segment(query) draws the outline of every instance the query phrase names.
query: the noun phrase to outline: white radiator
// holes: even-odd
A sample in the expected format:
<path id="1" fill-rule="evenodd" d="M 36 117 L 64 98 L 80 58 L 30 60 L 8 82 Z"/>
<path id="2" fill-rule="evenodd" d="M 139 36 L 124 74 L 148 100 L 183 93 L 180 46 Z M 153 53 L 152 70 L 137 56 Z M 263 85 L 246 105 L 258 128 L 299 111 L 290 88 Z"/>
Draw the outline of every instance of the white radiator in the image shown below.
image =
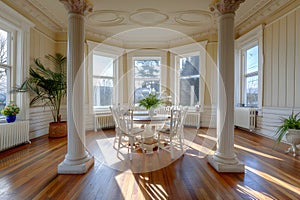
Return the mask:
<path id="1" fill-rule="evenodd" d="M 103 113 L 99 114 L 95 114 L 94 121 L 94 131 L 97 132 L 97 129 L 101 129 L 114 128 L 115 126 L 114 120 L 113 119 L 112 114 L 108 113 L 102 114 Z"/>
<path id="2" fill-rule="evenodd" d="M 188 112 L 186 116 L 186 118 L 184 124 L 185 126 L 196 127 L 198 130 L 200 127 L 200 112 Z"/>
<path id="3" fill-rule="evenodd" d="M 244 128 L 250 130 L 254 130 L 256 125 L 255 123 L 256 119 L 256 109 L 254 108 L 236 107 L 234 111 L 234 125 L 238 127 Z"/>
<path id="4" fill-rule="evenodd" d="M 0 126 L 0 151 L 4 150 L 17 145 L 24 143 L 30 143 L 29 136 L 29 122 L 27 121 L 16 121 L 18 122 L 10 123 L 1 123 Z"/>

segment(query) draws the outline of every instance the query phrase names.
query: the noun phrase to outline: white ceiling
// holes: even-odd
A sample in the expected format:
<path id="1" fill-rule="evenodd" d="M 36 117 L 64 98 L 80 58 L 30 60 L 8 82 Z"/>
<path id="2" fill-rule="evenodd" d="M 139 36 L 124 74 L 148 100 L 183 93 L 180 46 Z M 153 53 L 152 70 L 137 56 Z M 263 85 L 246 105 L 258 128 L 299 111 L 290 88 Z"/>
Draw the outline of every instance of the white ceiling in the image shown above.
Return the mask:
<path id="1" fill-rule="evenodd" d="M 187 35 L 195 39 L 216 32 L 217 26 L 216 18 L 209 10 L 210 0 L 120 0 L 92 0 L 93 8 L 93 12 L 86 15 L 86 33 L 102 40 L 113 37 L 114 40 L 122 41 L 123 44 L 128 43 L 133 43 L 146 42 L 155 44 L 161 42 L 180 40 Z M 67 31 L 67 11 L 59 0 L 11 0 L 15 5 L 32 15 L 51 30 L 55 32 Z M 257 13 L 266 12 L 270 13 L 274 12 L 284 4 L 293 0 L 246 0 L 240 7 L 236 13 L 235 24 L 237 28 L 241 29 L 251 25 L 253 18 L 265 17 Z"/>

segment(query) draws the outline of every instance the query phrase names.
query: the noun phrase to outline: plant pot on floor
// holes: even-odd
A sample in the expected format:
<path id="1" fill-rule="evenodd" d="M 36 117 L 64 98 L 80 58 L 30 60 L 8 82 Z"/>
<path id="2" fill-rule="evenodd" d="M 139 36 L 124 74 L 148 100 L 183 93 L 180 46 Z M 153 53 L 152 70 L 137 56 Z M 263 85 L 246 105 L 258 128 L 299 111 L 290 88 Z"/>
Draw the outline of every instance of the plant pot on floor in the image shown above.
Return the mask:
<path id="1" fill-rule="evenodd" d="M 65 137 L 67 136 L 67 122 L 65 121 L 61 121 L 63 122 L 53 122 L 49 123 L 49 133 L 48 137 L 50 138 L 54 138 Z"/>
<path id="2" fill-rule="evenodd" d="M 296 146 L 300 144 L 300 130 L 292 129 L 288 129 L 288 132 L 286 134 L 286 139 L 289 144 L 291 144 L 291 146 L 287 151 L 287 153 L 291 151 L 292 151 L 294 157 L 295 156 L 296 156 L 298 151 L 300 150 Z"/>

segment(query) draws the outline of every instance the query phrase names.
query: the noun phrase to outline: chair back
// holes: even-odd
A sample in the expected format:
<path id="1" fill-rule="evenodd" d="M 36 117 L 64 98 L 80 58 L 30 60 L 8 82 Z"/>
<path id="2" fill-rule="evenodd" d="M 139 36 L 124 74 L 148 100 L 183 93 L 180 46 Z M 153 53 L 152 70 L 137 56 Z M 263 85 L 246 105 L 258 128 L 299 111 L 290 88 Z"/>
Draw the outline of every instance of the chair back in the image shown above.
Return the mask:
<path id="1" fill-rule="evenodd" d="M 116 116 L 120 130 L 125 133 L 130 134 L 131 131 L 133 127 L 133 110 L 129 109 L 130 110 L 120 108 L 115 110 L 116 114 Z"/>
<path id="2" fill-rule="evenodd" d="M 176 108 L 172 108 L 171 111 L 170 126 L 170 135 L 172 136 L 176 134 L 177 134 L 180 123 L 181 116 L 181 112 L 180 110 Z"/>
<path id="3" fill-rule="evenodd" d="M 118 127 L 119 129 L 119 122 L 117 116 L 116 109 L 118 108 L 114 107 L 111 106 L 109 107 L 112 114 L 112 115 L 115 125 L 116 130 Z"/>

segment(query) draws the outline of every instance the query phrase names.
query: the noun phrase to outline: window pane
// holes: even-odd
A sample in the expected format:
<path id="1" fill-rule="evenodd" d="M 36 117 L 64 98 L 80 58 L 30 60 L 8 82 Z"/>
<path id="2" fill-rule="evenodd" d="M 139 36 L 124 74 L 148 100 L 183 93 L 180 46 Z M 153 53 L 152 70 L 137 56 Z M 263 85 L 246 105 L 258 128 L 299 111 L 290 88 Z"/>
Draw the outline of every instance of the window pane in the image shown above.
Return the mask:
<path id="1" fill-rule="evenodd" d="M 8 32 L 4 31 L 0 29 L 0 109 L 1 111 L 9 100 L 9 94 L 10 82 L 9 84 L 10 68 L 7 66 L 8 62 Z M 1 64 L 3 64 L 6 66 L 1 66 Z M 0 112 L 0 116 L 2 116 L 1 114 Z"/>
<path id="2" fill-rule="evenodd" d="M 258 46 L 255 46 L 251 48 L 246 51 L 246 66 L 245 73 L 247 74 L 258 71 Z"/>
<path id="3" fill-rule="evenodd" d="M 94 96 L 94 106 L 108 106 L 112 105 L 113 89 L 113 79 L 98 78 L 94 78 L 93 80 Z"/>
<path id="4" fill-rule="evenodd" d="M 186 76 L 199 75 L 200 71 L 199 73 L 199 56 L 190 56 L 188 57 L 180 58 L 180 76 Z"/>
<path id="5" fill-rule="evenodd" d="M 135 60 L 134 62 L 135 78 L 160 78 L 160 60 L 158 59 L 142 59 L 140 60 Z"/>
<path id="6" fill-rule="evenodd" d="M 109 57 L 102 56 L 94 54 L 93 57 L 93 75 L 96 76 L 106 76 L 113 77 L 113 58 Z"/>
<path id="7" fill-rule="evenodd" d="M 257 106 L 258 102 L 258 77 L 257 75 L 255 76 L 247 77 L 246 80 L 246 105 L 249 106 Z"/>
<path id="8" fill-rule="evenodd" d="M 8 34 L 7 32 L 0 29 L 0 63 L 3 64 L 8 64 L 8 48 L 7 50 L 8 46 Z"/>
<path id="9" fill-rule="evenodd" d="M 2 110 L 6 104 L 6 102 L 8 94 L 8 89 L 9 85 L 8 80 L 8 69 L 7 69 L 0 67 L 0 110 Z M 1 116 L 1 112 L 0 114 Z"/>
<path id="10" fill-rule="evenodd" d="M 160 75 L 161 71 L 160 67 L 161 63 L 160 59 L 150 59 L 144 58 L 146 59 L 138 59 L 134 60 L 134 69 L 135 83 L 134 102 L 137 103 L 141 100 L 148 96 L 150 93 L 155 94 L 159 94 L 160 92 Z"/>
<path id="11" fill-rule="evenodd" d="M 180 105 L 185 106 L 195 106 L 199 100 L 199 77 L 195 78 L 180 79 Z"/>
<path id="12" fill-rule="evenodd" d="M 148 96 L 150 93 L 155 94 L 159 94 L 160 90 L 160 84 L 159 80 L 151 80 L 135 79 L 135 103 L 137 103 L 141 100 Z"/>

